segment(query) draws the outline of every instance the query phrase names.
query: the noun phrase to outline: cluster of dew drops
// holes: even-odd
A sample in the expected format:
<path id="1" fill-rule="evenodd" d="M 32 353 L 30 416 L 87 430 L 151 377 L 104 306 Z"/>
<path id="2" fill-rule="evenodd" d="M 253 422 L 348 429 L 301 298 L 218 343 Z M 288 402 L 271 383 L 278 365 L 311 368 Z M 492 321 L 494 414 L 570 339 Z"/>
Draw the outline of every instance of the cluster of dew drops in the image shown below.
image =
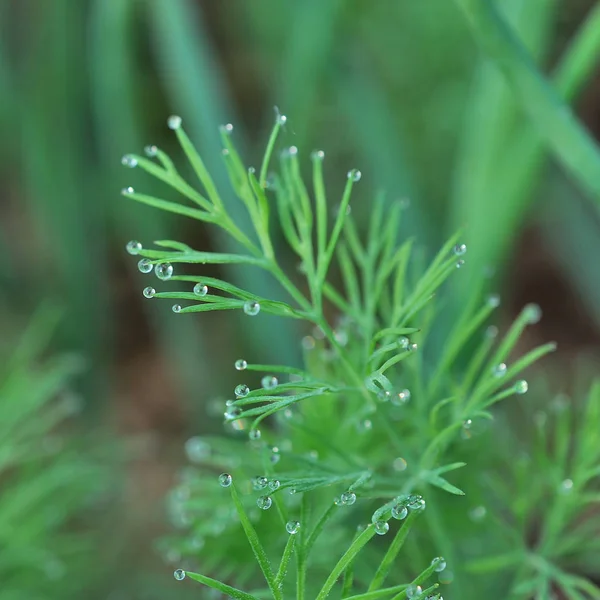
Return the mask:
<path id="1" fill-rule="evenodd" d="M 138 263 L 138 268 L 141 273 L 147 274 L 154 271 L 157 278 L 162 281 L 170 280 L 174 272 L 173 266 L 167 262 L 154 264 L 148 258 L 142 258 Z M 391 510 L 391 517 L 400 520 L 406 518 L 409 509 L 422 511 L 425 507 L 425 502 L 422 497 L 413 495 L 393 506 Z M 381 390 L 379 396 L 382 401 L 390 400 L 395 404 L 405 404 L 410 398 L 410 391 L 406 389 L 396 394 Z M 280 486 L 280 482 L 275 479 L 269 481 L 265 476 L 256 476 L 253 481 L 254 490 L 268 489 L 275 492 Z M 336 505 L 353 505 L 356 501 L 356 494 L 351 490 L 347 490 L 334 500 Z M 466 254 L 467 248 L 465 243 L 454 245 L 453 252 L 458 258 L 455 267 L 460 268 L 466 263 L 462 257 Z M 259 301 L 247 300 L 243 305 L 244 312 L 250 316 L 255 316 L 261 311 Z M 131 255 L 139 255 L 143 249 L 142 244 L 135 239 L 126 244 L 126 251 Z M 385 535 L 389 530 L 389 522 L 382 520 L 377 520 L 372 524 L 377 535 Z M 262 495 L 257 500 L 257 506 L 265 511 L 274 503 L 269 495 Z M 201 282 L 194 284 L 193 293 L 202 298 L 208 294 L 210 288 Z M 421 596 L 422 588 L 418 585 L 410 584 L 406 590 L 407 599 Z M 529 305 L 529 322 L 536 323 L 541 316 L 541 312 L 536 305 Z M 229 473 L 223 473 L 218 477 L 219 484 L 226 488 L 232 486 L 233 478 Z M 278 382 L 276 377 L 267 375 L 262 380 L 262 386 L 266 389 L 276 387 Z M 286 531 L 292 536 L 300 530 L 300 521 L 291 520 L 286 525 Z M 122 165 L 132 168 L 138 166 L 137 158 L 126 154 L 122 159 Z M 171 116 L 168 120 L 169 129 L 176 130 L 181 127 L 182 121 L 179 116 Z M 492 369 L 494 377 L 503 377 L 508 369 L 505 363 L 501 363 Z M 432 560 L 436 572 L 442 572 L 446 567 L 446 562 L 441 556 Z M 241 398 L 251 392 L 246 384 L 239 384 L 235 390 L 236 397 Z M 352 169 L 346 175 L 351 182 L 359 182 L 362 176 L 360 170 Z M 523 394 L 527 392 L 528 386 L 527 381 L 521 380 L 516 383 L 514 388 L 516 393 Z M 150 299 L 156 295 L 155 287 L 147 286 L 143 291 L 144 297 Z M 159 152 L 156 146 L 146 146 L 145 150 L 146 156 L 153 157 Z M 174 578 L 181 581 L 187 576 L 183 569 L 178 569 L 174 571 Z M 240 358 L 235 364 L 236 370 L 244 370 L 247 366 L 247 362 Z M 313 160 L 323 160 L 324 156 L 323 150 L 312 153 Z M 499 304 L 498 296 L 490 296 L 488 302 L 493 308 Z M 411 345 L 408 339 L 402 339 L 406 349 L 416 350 L 416 344 Z M 251 430 L 250 435 L 251 439 L 260 439 L 260 430 Z M 122 190 L 123 195 L 130 195 L 136 193 L 132 187 L 127 187 Z M 222 132 L 231 133 L 233 126 L 228 124 L 221 127 Z M 283 126 L 288 119 L 283 115 L 278 115 L 278 123 Z M 175 314 L 181 312 L 182 308 L 178 303 L 171 308 Z M 293 146 L 286 150 L 291 155 L 297 154 L 297 148 Z M 234 409 L 230 407 L 226 417 L 235 417 Z M 470 427 L 470 421 L 464 427 Z M 296 491 L 291 487 L 291 494 Z"/>
<path id="2" fill-rule="evenodd" d="M 174 270 L 172 264 L 165 262 L 154 264 L 148 258 L 142 258 L 138 263 L 138 270 L 145 275 L 154 270 L 156 277 L 162 281 L 167 281 L 173 276 Z M 254 300 L 246 300 L 243 305 L 243 312 L 250 316 L 257 316 L 261 309 L 260 303 Z M 142 244 L 135 239 L 126 244 L 126 250 L 131 255 L 139 255 L 143 249 Z M 182 121 L 181 116 L 173 115 L 167 119 L 167 124 L 170 129 L 175 131 L 181 127 Z M 139 163 L 134 156 L 127 154 L 121 158 L 121 163 L 128 168 L 135 168 Z M 199 297 L 205 297 L 209 291 L 208 287 L 199 281 L 193 288 L 193 293 Z M 158 148 L 153 145 L 149 145 L 144 148 L 145 154 L 151 158 L 159 154 Z M 154 297 L 157 293 L 155 287 L 147 286 L 143 291 L 144 297 L 149 299 Z M 122 194 L 126 196 L 132 196 L 135 192 L 133 187 L 129 186 L 122 189 Z M 221 132 L 229 134 L 234 130 L 231 124 L 221 126 Z M 180 313 L 183 309 L 178 303 L 172 306 L 173 313 Z M 285 116 L 279 115 L 279 124 L 283 125 L 287 120 Z"/>
<path id="3" fill-rule="evenodd" d="M 168 262 L 153 264 L 151 260 L 146 258 L 141 258 L 138 263 L 138 270 L 144 274 L 148 274 L 153 271 L 158 279 L 162 281 L 167 281 L 172 278 L 174 272 L 174 268 L 172 264 Z M 243 309 L 244 313 L 250 316 L 254 316 L 258 315 L 261 309 L 259 302 L 252 300 L 246 300 L 243 305 Z M 131 240 L 126 245 L 126 249 L 129 254 L 134 256 L 140 254 L 143 250 L 142 244 L 136 240 Z M 200 298 L 206 297 L 209 292 L 208 286 L 201 282 L 197 282 L 193 288 L 193 293 Z M 151 286 L 146 286 L 143 291 L 143 296 L 148 299 L 153 298 L 157 293 L 155 288 Z M 180 313 L 182 309 L 181 305 L 175 304 L 172 308 L 173 313 Z"/>

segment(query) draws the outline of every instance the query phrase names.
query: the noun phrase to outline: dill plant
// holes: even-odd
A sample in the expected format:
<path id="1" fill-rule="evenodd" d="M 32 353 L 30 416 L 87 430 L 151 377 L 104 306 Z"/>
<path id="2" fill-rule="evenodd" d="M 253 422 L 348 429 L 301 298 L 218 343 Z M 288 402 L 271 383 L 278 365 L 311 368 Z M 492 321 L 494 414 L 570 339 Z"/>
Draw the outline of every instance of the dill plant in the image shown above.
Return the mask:
<path id="1" fill-rule="evenodd" d="M 232 217 L 224 199 L 231 191 L 218 189 L 176 115 L 168 120 L 201 186 L 199 190 L 185 180 L 169 157 L 155 145 L 146 147 L 146 156 L 125 155 L 123 165 L 142 169 L 178 192 L 183 202 L 169 201 L 126 187 L 122 194 L 141 203 L 215 225 L 239 244 L 239 253 L 206 252 L 176 241 L 160 240 L 151 249 L 134 240 L 126 245 L 142 273 L 154 272 L 165 288 L 145 287 L 144 297 L 172 301 L 173 318 L 190 318 L 190 313 L 224 310 L 243 311 L 248 319 L 260 319 L 263 312 L 303 322 L 313 329 L 302 340 L 305 365 L 279 365 L 232 357 L 231 397 L 222 408 L 229 435 L 194 437 L 185 446 L 191 463 L 170 495 L 169 508 L 180 533 L 162 541 L 172 561 L 181 561 L 174 573 L 177 580 L 194 580 L 234 598 L 325 598 L 329 596 L 355 599 L 441 598 L 440 584 L 451 584 L 447 597 L 500 597 L 551 572 L 546 569 L 515 572 L 533 553 L 524 545 L 484 562 L 497 543 L 481 549 L 472 539 L 483 539 L 478 524 L 487 510 L 462 497 L 466 493 L 489 504 L 481 474 L 495 453 L 486 431 L 495 403 L 528 392 L 521 372 L 554 348 L 552 342 L 514 359 L 514 349 L 524 329 L 540 320 L 539 306 L 527 305 L 502 337 L 488 321 L 499 302 L 494 295 L 484 299 L 480 289 L 465 291 L 465 301 L 441 344 L 434 339 L 436 319 L 444 309 L 436 293 L 465 261 L 466 248 L 457 235 L 448 240 L 427 265 L 414 250 L 412 240 L 398 240 L 403 203 L 375 200 L 364 235 L 350 212 L 350 199 L 362 176 L 358 169 L 348 171 L 340 204 L 332 216 L 324 182 L 324 152 L 312 152 L 312 179 L 307 186 L 301 172 L 299 150 L 292 146 L 281 151 L 276 174 L 271 166 L 278 136 L 287 119 L 278 113 L 260 169 L 246 168 L 232 141 L 232 125 L 221 126 L 223 157 L 235 197 L 246 207 L 252 228 L 241 228 Z M 285 299 L 267 298 L 223 279 L 179 271 L 181 265 L 235 265 L 267 271 L 279 283 Z M 300 269 L 286 270 L 276 252 L 273 231 L 275 224 L 300 262 Z M 479 583 L 466 573 L 467 568 L 488 572 Z M 464 475 L 470 461 L 480 469 Z M 512 528 L 500 526 L 499 536 Z M 428 345 L 438 349 L 428 356 Z"/>
<path id="2" fill-rule="evenodd" d="M 91 558 L 95 538 L 88 525 L 73 532 L 72 523 L 90 512 L 91 500 L 104 489 L 106 478 L 88 451 L 84 452 L 70 436 L 65 435 L 61 428 L 69 421 L 78 407 L 67 393 L 71 379 L 81 370 L 81 361 L 78 356 L 67 355 L 41 359 L 57 322 L 57 312 L 45 306 L 35 314 L 26 330 L 0 363 L 0 478 L 2 492 L 0 496 L 0 545 L 3 550 L 0 562 L 0 600 L 75 598 L 88 588 L 96 567 Z"/>

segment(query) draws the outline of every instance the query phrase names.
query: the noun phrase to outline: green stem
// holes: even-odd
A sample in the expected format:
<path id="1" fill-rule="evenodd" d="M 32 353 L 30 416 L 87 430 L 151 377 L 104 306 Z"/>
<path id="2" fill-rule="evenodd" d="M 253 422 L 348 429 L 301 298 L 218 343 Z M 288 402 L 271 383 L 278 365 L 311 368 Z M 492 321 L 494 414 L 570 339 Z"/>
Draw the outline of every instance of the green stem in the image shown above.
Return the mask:
<path id="1" fill-rule="evenodd" d="M 355 557 L 371 538 L 375 535 L 374 525 L 370 524 L 354 541 L 335 566 L 317 596 L 315 600 L 325 600 L 340 576 Z"/>

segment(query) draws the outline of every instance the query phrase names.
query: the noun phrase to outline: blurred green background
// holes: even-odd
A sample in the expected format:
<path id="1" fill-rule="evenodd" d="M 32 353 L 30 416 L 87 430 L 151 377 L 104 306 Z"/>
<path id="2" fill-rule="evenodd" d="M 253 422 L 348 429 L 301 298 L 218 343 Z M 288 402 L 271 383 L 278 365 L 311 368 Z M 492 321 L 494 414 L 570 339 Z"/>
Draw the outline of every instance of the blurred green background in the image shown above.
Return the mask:
<path id="1" fill-rule="evenodd" d="M 352 210 L 365 214 L 376 191 L 408 199 L 403 231 L 432 252 L 458 227 L 465 227 L 470 278 L 490 277 L 490 289 L 501 291 L 505 319 L 527 301 L 539 302 L 546 316 L 535 335 L 558 341 L 566 378 L 572 357 L 597 352 L 600 317 L 600 206 L 563 170 L 535 131 L 494 65 L 480 53 L 460 11 L 451 0 L 0 0 L 0 325 L 3 359 L 8 357 L 38 307 L 46 302 L 63 312 L 44 356 L 75 354 L 84 364 L 66 385 L 83 407 L 68 435 L 94 434 L 117 451 L 101 454 L 102 472 L 111 493 L 101 518 L 83 519 L 82 527 L 103 526 L 92 577 L 67 573 L 76 597 L 120 600 L 183 597 L 181 588 L 173 588 L 171 572 L 153 552 L 153 540 L 167 529 L 162 500 L 184 458 L 183 440 L 219 424 L 205 415 L 213 398 L 231 393 L 231 363 L 240 355 L 297 362 L 301 332 L 263 320 L 259 330 L 243 327 L 231 316 L 175 318 L 167 304 L 143 299 L 144 279 L 123 247 L 131 237 L 149 245 L 155 239 L 179 239 L 199 249 L 227 247 L 221 238 L 186 221 L 132 203 L 118 193 L 127 185 L 164 195 L 168 190 L 120 164 L 121 155 L 154 143 L 177 157 L 174 139 L 166 127 L 166 116 L 179 113 L 219 184 L 224 185 L 217 125 L 233 122 L 235 139 L 249 164 L 258 164 L 277 106 L 288 118 L 284 139 L 306 158 L 315 147 L 326 151 L 326 178 L 333 191 L 340 190 L 348 168 L 359 167 L 364 174 Z M 503 0 L 497 4 L 539 66 L 594 134 L 600 132 L 599 7 L 590 0 Z M 272 281 L 249 281 L 246 272 L 233 272 L 230 276 L 269 295 Z M 585 36 L 586 52 L 577 55 L 573 43 Z M 469 299 L 468 285 L 456 298 Z"/>

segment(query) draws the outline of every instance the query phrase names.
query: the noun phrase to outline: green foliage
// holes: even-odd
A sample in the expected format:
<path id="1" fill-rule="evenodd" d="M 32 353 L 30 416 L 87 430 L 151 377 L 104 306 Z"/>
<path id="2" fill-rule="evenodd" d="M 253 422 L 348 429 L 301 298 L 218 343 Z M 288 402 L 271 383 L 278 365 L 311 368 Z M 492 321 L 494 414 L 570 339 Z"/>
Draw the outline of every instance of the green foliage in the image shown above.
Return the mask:
<path id="1" fill-rule="evenodd" d="M 349 206 L 352 193 L 362 174 L 349 170 L 339 206 L 330 216 L 323 175 L 323 151 L 312 153 L 312 187 L 305 185 L 297 147 L 282 150 L 277 174 L 269 171 L 277 136 L 287 120 L 278 114 L 260 170 L 245 167 L 231 140 L 232 125 L 222 126 L 223 156 L 236 197 L 248 213 L 252 228 L 244 229 L 231 217 L 218 189 L 176 117 L 168 119 L 202 187 L 193 189 L 162 150 L 147 148 L 150 159 L 128 154 L 123 163 L 137 166 L 178 191 L 193 207 L 124 188 L 124 195 L 145 204 L 217 225 L 238 244 L 239 253 L 202 252 L 180 242 L 159 240 L 153 250 L 131 241 L 127 251 L 140 257 L 139 268 L 179 287 L 179 291 L 143 290 L 146 297 L 183 301 L 172 306 L 178 320 L 189 313 L 222 310 L 242 310 L 248 319 L 261 319 L 263 312 L 308 323 L 313 331 L 303 339 L 306 366 L 266 365 L 238 359 L 234 368 L 248 377 L 258 372 L 263 375 L 255 388 L 239 382 L 223 409 L 230 437 L 192 438 L 186 447 L 193 466 L 186 468 L 169 502 L 172 520 L 189 532 L 164 541 L 170 555 L 190 561 L 175 573 L 177 580 L 187 576 L 235 598 L 288 597 L 295 584 L 295 597 L 325 599 L 340 583 L 337 595 L 355 598 L 408 598 L 423 586 L 425 596 L 437 597 L 436 571 L 442 584 L 455 578 L 460 597 L 478 597 L 476 584 L 465 585 L 463 560 L 469 557 L 469 543 L 456 533 L 455 512 L 464 493 L 480 494 L 484 470 L 460 476 L 467 464 L 480 461 L 482 434 L 495 416 L 489 410 L 500 400 L 527 393 L 528 383 L 518 378 L 530 365 L 555 348 L 551 342 L 515 359 L 515 347 L 525 328 L 540 321 L 538 306 L 528 304 L 500 340 L 494 327 L 481 331 L 499 302 L 494 295 L 484 300 L 475 288 L 463 303 L 437 354 L 426 354 L 445 309 L 436 296 L 452 273 L 461 275 L 466 247 L 453 236 L 428 264 L 414 251 L 412 240 L 399 241 L 398 231 L 403 212 L 401 204 L 378 197 L 372 207 L 364 243 Z M 269 273 L 281 288 L 281 299 L 269 299 L 215 277 L 179 273 L 187 265 L 240 265 Z M 278 260 L 283 250 L 274 246 L 271 232 L 277 225 L 300 262 L 298 273 L 286 273 Z M 552 552 L 542 548 L 528 554 L 550 563 Z M 599 457 L 593 454 L 583 468 L 589 480 Z M 515 594 L 532 577 L 529 572 L 516 577 Z M 553 516 L 556 536 L 567 524 L 560 514 Z M 511 567 L 514 553 L 491 566 Z M 195 573 L 196 562 L 218 579 Z M 378 541 L 390 531 L 394 534 L 389 546 Z M 264 328 L 260 338 L 268 344 L 270 331 Z M 372 513 L 370 524 L 364 526 L 365 511 Z M 446 559 L 430 560 L 441 551 Z M 279 569 L 271 561 L 281 555 Z M 415 524 L 417 536 L 407 535 Z M 232 504 L 223 488 L 231 490 Z M 525 540 L 524 530 L 514 534 Z"/>
<path id="2" fill-rule="evenodd" d="M 78 407 L 67 393 L 69 380 L 80 370 L 80 361 L 70 355 L 42 361 L 40 356 L 55 325 L 56 316 L 51 310 L 40 310 L 10 357 L 4 361 L 0 375 L 0 479 L 2 486 L 0 497 L 0 546 L 4 549 L 0 563 L 0 600 L 67 598 L 83 592 L 83 579 L 92 575 L 90 555 L 93 547 L 93 539 L 82 532 L 76 534 L 68 529 L 90 503 L 104 481 L 98 470 L 61 430 Z"/>

